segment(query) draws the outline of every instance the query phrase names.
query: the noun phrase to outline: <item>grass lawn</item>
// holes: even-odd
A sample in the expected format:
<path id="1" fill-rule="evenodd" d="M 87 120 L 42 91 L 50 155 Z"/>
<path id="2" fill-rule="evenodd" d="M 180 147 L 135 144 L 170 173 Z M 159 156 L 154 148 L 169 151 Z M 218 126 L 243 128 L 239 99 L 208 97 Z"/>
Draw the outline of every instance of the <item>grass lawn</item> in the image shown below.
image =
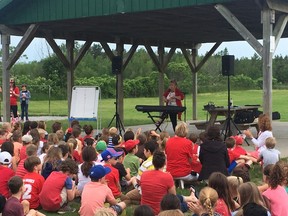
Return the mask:
<path id="1" fill-rule="evenodd" d="M 155 105 L 159 104 L 159 99 L 155 97 L 151 98 L 124 98 L 124 119 L 121 121 L 126 125 L 133 125 L 150 124 L 151 122 L 145 113 L 137 112 L 134 107 L 139 104 L 144 105 Z M 55 115 L 64 116 L 68 116 L 68 106 L 66 100 L 57 100 L 49 102 L 50 101 L 33 101 L 33 97 L 29 105 L 29 115 L 40 116 Z M 217 106 L 227 106 L 227 92 L 217 92 L 215 93 L 209 93 L 199 94 L 197 98 L 197 116 L 200 121 L 206 119 L 206 111 L 203 110 L 203 106 L 212 101 Z M 234 105 L 255 105 L 257 104 L 262 105 L 262 90 L 248 90 L 246 91 L 231 91 L 231 96 Z M 103 99 L 99 101 L 98 123 L 99 123 L 101 127 L 107 127 L 115 112 L 115 108 L 114 99 Z M 279 111 L 281 114 L 281 121 L 288 121 L 287 111 L 288 103 L 287 97 L 288 93 L 288 90 L 273 90 L 273 111 Z M 192 120 L 192 96 L 188 94 L 183 102 L 183 104 L 187 106 L 186 117 L 187 120 Z M 62 124 L 68 125 L 67 121 Z"/>

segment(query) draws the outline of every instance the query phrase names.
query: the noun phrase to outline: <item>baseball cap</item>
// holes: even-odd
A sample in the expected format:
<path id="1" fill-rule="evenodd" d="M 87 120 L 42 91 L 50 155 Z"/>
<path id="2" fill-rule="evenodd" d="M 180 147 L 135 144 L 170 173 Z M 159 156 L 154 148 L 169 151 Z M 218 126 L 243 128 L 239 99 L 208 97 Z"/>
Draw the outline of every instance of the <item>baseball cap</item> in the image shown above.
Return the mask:
<path id="1" fill-rule="evenodd" d="M 107 149 L 107 146 L 105 141 L 103 140 L 101 140 L 97 142 L 96 146 L 96 150 L 99 151 L 103 151 Z"/>
<path id="2" fill-rule="evenodd" d="M 5 151 L 1 152 L 0 153 L 0 163 L 6 165 L 10 164 L 11 162 L 12 157 L 10 153 Z"/>
<path id="3" fill-rule="evenodd" d="M 232 137 L 235 141 L 235 144 L 238 145 L 242 145 L 243 143 L 243 138 L 239 135 L 235 135 L 237 136 L 231 136 L 231 139 Z"/>
<path id="4" fill-rule="evenodd" d="M 96 165 L 92 167 L 89 172 L 89 175 L 91 179 L 100 179 L 106 175 L 107 174 L 111 172 L 111 169 L 109 167 L 105 167 L 101 165 Z"/>
<path id="5" fill-rule="evenodd" d="M 124 153 L 122 152 L 118 152 L 113 148 L 107 148 L 106 150 L 101 153 L 102 160 L 100 161 L 107 161 L 107 160 L 112 158 L 114 157 L 118 157 L 122 155 Z"/>
<path id="6" fill-rule="evenodd" d="M 22 137 L 22 142 L 29 143 L 33 140 L 33 137 L 30 135 L 25 135 L 23 136 Z"/>
<path id="7" fill-rule="evenodd" d="M 138 145 L 140 141 L 137 139 L 135 140 L 127 140 L 127 141 L 122 143 L 121 146 L 121 147 L 125 148 L 128 153 L 131 149 L 132 149 L 137 145 Z"/>

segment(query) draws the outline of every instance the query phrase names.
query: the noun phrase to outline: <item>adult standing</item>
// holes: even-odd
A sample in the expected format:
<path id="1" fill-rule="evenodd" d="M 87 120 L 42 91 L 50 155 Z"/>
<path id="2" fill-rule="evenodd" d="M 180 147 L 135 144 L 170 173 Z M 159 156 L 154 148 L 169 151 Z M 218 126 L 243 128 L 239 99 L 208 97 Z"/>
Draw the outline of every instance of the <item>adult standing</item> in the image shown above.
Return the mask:
<path id="1" fill-rule="evenodd" d="M 229 167 L 230 163 L 226 145 L 224 143 L 221 138 L 220 129 L 216 126 L 212 126 L 208 129 L 207 134 L 207 139 L 201 144 L 200 148 L 199 159 L 202 165 L 202 168 L 199 175 L 199 180 L 207 180 L 212 172 L 220 172 L 225 175 L 227 176 L 228 174 L 227 168 Z"/>
<path id="2" fill-rule="evenodd" d="M 165 102 L 167 106 L 178 106 L 182 107 L 182 102 L 180 102 L 184 99 L 184 95 L 177 86 L 177 84 L 176 80 L 171 80 L 170 83 L 169 88 L 164 92 L 163 96 L 164 102 Z M 177 113 L 171 113 L 169 114 L 171 123 L 172 123 L 173 128 L 174 132 L 177 124 Z M 178 119 L 181 120 L 181 118 L 182 112 L 178 113 Z"/>
<path id="3" fill-rule="evenodd" d="M 197 180 L 197 176 L 195 175 L 191 175 L 192 168 L 191 166 L 193 154 L 192 145 L 192 141 L 186 138 L 186 137 L 188 133 L 188 128 L 186 123 L 182 122 L 176 126 L 175 136 L 171 138 L 168 139 L 166 143 L 165 152 L 167 156 L 167 172 L 171 173 L 174 179 L 175 178 L 180 178 L 184 180 L 185 181 L 190 181 Z"/>
<path id="4" fill-rule="evenodd" d="M 267 138 L 272 137 L 273 137 L 271 120 L 268 114 L 261 114 L 258 118 L 258 125 L 259 129 L 258 138 L 254 138 L 250 130 L 245 130 L 244 133 L 247 137 L 248 138 L 250 138 L 255 147 L 256 152 L 252 152 L 250 153 L 253 157 L 258 158 L 260 152 L 266 148 L 265 142 Z"/>
<path id="5" fill-rule="evenodd" d="M 21 120 L 24 121 L 24 114 L 27 122 L 29 120 L 28 117 L 28 107 L 29 101 L 31 97 L 31 94 L 29 90 L 27 90 L 27 86 L 26 84 L 22 84 L 21 88 L 22 88 L 20 92 L 20 96 L 21 112 Z"/>
<path id="6" fill-rule="evenodd" d="M 18 117 L 18 113 L 17 98 L 18 98 L 20 93 L 19 89 L 15 84 L 15 80 L 14 78 L 10 78 L 10 110 L 13 114 L 12 118 L 14 118 Z"/>

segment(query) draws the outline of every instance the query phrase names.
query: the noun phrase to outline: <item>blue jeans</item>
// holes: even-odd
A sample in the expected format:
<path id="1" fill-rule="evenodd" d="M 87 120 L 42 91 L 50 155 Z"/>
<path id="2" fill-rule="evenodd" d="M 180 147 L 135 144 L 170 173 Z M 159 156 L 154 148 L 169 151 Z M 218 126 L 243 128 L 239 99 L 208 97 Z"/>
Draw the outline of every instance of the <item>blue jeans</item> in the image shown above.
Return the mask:
<path id="1" fill-rule="evenodd" d="M 24 113 L 25 115 L 26 120 L 28 120 L 28 105 L 25 101 L 24 104 L 22 101 L 21 106 L 21 120 L 24 120 Z"/>

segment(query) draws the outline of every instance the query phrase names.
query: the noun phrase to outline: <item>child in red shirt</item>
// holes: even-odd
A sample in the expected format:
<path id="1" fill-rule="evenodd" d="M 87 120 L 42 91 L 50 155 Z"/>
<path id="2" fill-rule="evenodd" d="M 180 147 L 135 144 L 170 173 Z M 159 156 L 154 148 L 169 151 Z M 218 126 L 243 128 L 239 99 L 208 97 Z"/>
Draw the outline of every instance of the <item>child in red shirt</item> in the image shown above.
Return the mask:
<path id="1" fill-rule="evenodd" d="M 196 143 L 198 139 L 198 136 L 196 134 L 192 133 L 189 136 L 189 138 L 192 142 L 192 154 L 193 152 L 191 166 L 192 171 L 193 171 L 199 174 L 202 168 L 202 165 L 199 159 L 199 155 L 200 149 L 199 145 L 197 144 Z"/>
<path id="2" fill-rule="evenodd" d="M 31 156 L 26 159 L 24 163 L 24 167 L 28 172 L 28 173 L 24 175 L 23 180 L 25 191 L 22 197 L 23 200 L 25 200 L 29 201 L 31 210 L 32 209 L 36 209 L 38 208 L 40 204 L 39 199 L 39 195 L 42 189 L 44 182 L 45 181 L 43 176 L 38 173 L 41 169 L 41 163 L 40 159 L 36 156 Z"/>
<path id="3" fill-rule="evenodd" d="M 114 149 L 112 148 L 108 148 L 101 153 L 102 159 L 102 161 L 105 161 L 104 167 L 109 167 L 111 171 L 110 173 L 106 175 L 107 183 L 108 181 L 108 186 L 111 190 L 115 198 L 119 198 L 119 196 L 121 200 L 124 200 L 126 196 L 121 193 L 121 187 L 119 177 L 119 171 L 115 168 L 112 166 L 117 164 L 117 159 L 122 153 L 123 152 L 118 152 Z"/>
<path id="4" fill-rule="evenodd" d="M 12 157 L 10 153 L 3 151 L 4 152 L 0 152 L 0 177 L 0 194 L 1 194 L 7 198 L 10 196 L 8 185 L 8 183 L 9 179 L 15 175 L 15 174 L 13 170 L 9 168 L 9 166 L 11 163 Z"/>

